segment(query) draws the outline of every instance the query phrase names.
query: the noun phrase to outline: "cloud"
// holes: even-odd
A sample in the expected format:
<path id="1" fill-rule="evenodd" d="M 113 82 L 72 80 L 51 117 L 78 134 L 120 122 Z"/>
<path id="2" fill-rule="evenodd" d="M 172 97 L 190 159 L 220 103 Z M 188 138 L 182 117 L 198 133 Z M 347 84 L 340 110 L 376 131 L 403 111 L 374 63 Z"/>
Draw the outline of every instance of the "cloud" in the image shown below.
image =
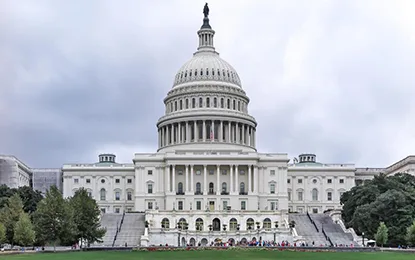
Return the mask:
<path id="1" fill-rule="evenodd" d="M 306 152 L 315 152 L 321 162 L 355 163 L 360 166 L 386 166 L 411 153 L 415 142 L 413 116 L 415 108 L 412 98 L 414 94 L 415 39 L 412 33 L 415 29 L 415 19 L 411 16 L 415 7 L 413 1 L 260 1 L 217 1 L 209 1 L 211 24 L 216 31 L 215 44 L 222 57 L 236 68 L 251 102 L 249 109 L 258 121 L 258 147 L 260 152 L 288 152 L 290 157 Z M 189 59 L 197 46 L 196 32 L 200 26 L 204 1 L 160 1 L 125 1 L 121 3 L 110 1 L 36 1 L 1 1 L 0 10 L 6 10 L 0 18 L 0 117 L 0 153 L 14 154 L 33 167 L 58 167 L 65 163 L 95 161 L 99 152 L 117 153 L 119 161 L 130 162 L 135 152 L 155 152 L 157 147 L 157 132 L 155 124 L 164 111 L 163 99 L 172 85 L 174 75 L 181 65 Z"/>

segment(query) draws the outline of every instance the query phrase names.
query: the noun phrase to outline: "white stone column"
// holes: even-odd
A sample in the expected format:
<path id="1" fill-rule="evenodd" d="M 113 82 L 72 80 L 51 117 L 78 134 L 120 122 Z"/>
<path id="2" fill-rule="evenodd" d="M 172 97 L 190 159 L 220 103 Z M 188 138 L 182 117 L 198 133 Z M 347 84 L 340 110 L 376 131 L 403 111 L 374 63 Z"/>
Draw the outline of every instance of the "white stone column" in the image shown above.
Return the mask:
<path id="1" fill-rule="evenodd" d="M 258 168 L 255 164 L 254 166 L 253 179 L 253 184 L 254 186 L 253 191 L 256 195 L 258 192 L 258 187 L 259 179 L 258 172 Z"/>
<path id="2" fill-rule="evenodd" d="M 182 138 L 181 127 L 181 123 L 178 123 L 178 136 L 177 143 L 181 143 Z"/>
<path id="3" fill-rule="evenodd" d="M 172 165 L 172 192 L 174 193 L 176 192 L 176 188 L 175 184 L 176 186 L 175 177 L 175 166 L 177 165 Z"/>
<path id="4" fill-rule="evenodd" d="M 169 144 L 173 144 L 174 138 L 173 133 L 174 135 L 174 129 L 172 124 L 170 128 L 169 126 L 170 136 L 170 140 Z"/>
<path id="5" fill-rule="evenodd" d="M 208 185 L 207 180 L 207 165 L 202 166 L 204 167 L 204 178 L 203 189 L 204 195 L 207 195 L 207 189 Z"/>
<path id="6" fill-rule="evenodd" d="M 242 129 L 242 133 L 241 140 L 242 138 L 241 144 L 244 144 L 245 146 L 245 125 L 243 124 L 241 124 Z"/>
<path id="7" fill-rule="evenodd" d="M 198 140 L 198 139 L 197 132 L 198 134 L 197 125 L 197 121 L 194 121 L 194 142 L 197 142 Z"/>
<path id="8" fill-rule="evenodd" d="M 228 125 L 228 141 L 230 144 L 232 139 L 231 138 L 231 123 L 229 120 Z"/>
<path id="9" fill-rule="evenodd" d="M 246 145 L 250 145 L 249 138 L 249 130 L 250 126 L 248 124 L 245 132 L 245 135 Z"/>
<path id="10" fill-rule="evenodd" d="M 252 192 L 252 182 L 251 171 L 252 165 L 248 165 L 248 194 Z"/>
<path id="11" fill-rule="evenodd" d="M 185 175 L 186 179 L 185 186 L 185 192 L 188 192 L 189 190 L 189 177 L 188 173 L 189 175 L 188 169 L 189 171 L 189 165 L 185 165 L 186 169 L 185 170 Z"/>
<path id="12" fill-rule="evenodd" d="M 221 190 L 220 181 L 220 165 L 217 165 L 217 176 L 216 174 L 217 180 L 217 189 L 216 194 L 219 195 L 220 195 Z"/>
<path id="13" fill-rule="evenodd" d="M 214 120 L 212 120 L 211 123 L 211 130 L 213 133 L 213 142 L 215 139 L 215 134 L 216 136 L 214 125 Z M 210 137 L 210 132 L 209 135 Z"/>
<path id="14" fill-rule="evenodd" d="M 194 165 L 191 165 L 191 169 L 190 176 L 191 182 L 190 190 L 193 194 L 194 188 Z"/>
<path id="15" fill-rule="evenodd" d="M 204 143 L 206 140 L 206 123 L 204 119 L 203 121 L 203 129 L 202 134 L 203 136 L 202 139 Z"/>
<path id="16" fill-rule="evenodd" d="M 238 180 L 239 176 L 238 165 L 235 165 L 235 191 L 238 195 L 240 191 L 240 185 Z"/>
<path id="17" fill-rule="evenodd" d="M 171 192 L 170 176 L 170 165 L 167 165 L 165 168 L 166 175 L 167 179 L 166 177 L 167 182 L 166 187 L 167 185 L 166 190 L 167 192 Z"/>
<path id="18" fill-rule="evenodd" d="M 221 119 L 220 124 L 219 132 L 220 132 L 218 136 L 220 142 L 223 142 L 223 122 Z"/>
<path id="19" fill-rule="evenodd" d="M 185 132 L 186 136 L 185 141 L 187 143 L 189 143 L 190 135 L 189 126 L 190 128 L 188 121 L 186 121 L 186 126 L 185 126 L 186 128 Z"/>
<path id="20" fill-rule="evenodd" d="M 233 193 L 234 192 L 233 181 L 233 165 L 230 165 L 230 193 Z"/>

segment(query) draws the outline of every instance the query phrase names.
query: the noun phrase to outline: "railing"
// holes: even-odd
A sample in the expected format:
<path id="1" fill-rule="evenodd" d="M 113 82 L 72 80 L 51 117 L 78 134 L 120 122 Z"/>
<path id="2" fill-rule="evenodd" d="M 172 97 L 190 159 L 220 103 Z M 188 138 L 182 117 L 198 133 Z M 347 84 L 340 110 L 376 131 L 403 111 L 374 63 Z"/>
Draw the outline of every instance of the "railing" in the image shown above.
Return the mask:
<path id="1" fill-rule="evenodd" d="M 229 195 L 229 192 L 223 191 L 222 190 L 221 195 Z"/>
<path id="2" fill-rule="evenodd" d="M 239 192 L 239 195 L 248 195 L 248 192 Z"/>
<path id="3" fill-rule="evenodd" d="M 334 245 L 330 238 L 326 233 L 324 229 L 325 228 L 322 228 L 322 232 L 326 240 L 329 241 L 330 245 L 333 246 L 334 246 Z"/>
<path id="4" fill-rule="evenodd" d="M 185 193 L 181 191 L 180 192 L 176 192 L 176 195 L 185 195 Z"/>
<path id="5" fill-rule="evenodd" d="M 197 191 L 193 194 L 198 195 L 203 195 L 203 192 L 199 191 Z"/>
<path id="6" fill-rule="evenodd" d="M 310 221 L 314 226 L 317 232 L 319 232 L 319 230 L 314 220 L 313 220 L 307 210 L 307 214 L 306 212 L 308 218 L 309 218 Z"/>
<path id="7" fill-rule="evenodd" d="M 117 224 L 116 233 L 113 240 L 112 247 L 114 247 L 118 234 L 121 230 L 124 220 L 125 215 L 125 211 L 124 210 L 122 217 L 121 222 L 120 220 L 120 224 L 119 226 L 117 221 Z"/>

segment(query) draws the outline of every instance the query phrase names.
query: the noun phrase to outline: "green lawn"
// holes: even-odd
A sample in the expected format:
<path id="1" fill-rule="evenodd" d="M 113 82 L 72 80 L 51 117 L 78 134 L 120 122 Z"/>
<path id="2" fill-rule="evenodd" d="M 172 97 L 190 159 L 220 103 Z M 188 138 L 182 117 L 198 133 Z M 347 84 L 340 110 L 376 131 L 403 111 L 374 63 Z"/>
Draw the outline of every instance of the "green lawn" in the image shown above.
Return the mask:
<path id="1" fill-rule="evenodd" d="M 385 260 L 415 260 L 415 255 L 410 253 L 366 253 L 344 252 L 335 253 L 331 252 L 292 252 L 270 251 L 238 251 L 231 250 L 227 251 L 188 251 L 166 252 L 85 252 L 33 254 L 2 256 L 0 258 L 14 260 L 20 259 L 29 260 L 111 260 L 140 260 L 163 259 L 174 260 L 178 259 L 183 260 L 189 259 L 208 260 L 228 259 L 247 260 L 258 260 L 275 259 L 279 260 L 294 259 L 319 260 L 364 260 L 368 259 Z"/>

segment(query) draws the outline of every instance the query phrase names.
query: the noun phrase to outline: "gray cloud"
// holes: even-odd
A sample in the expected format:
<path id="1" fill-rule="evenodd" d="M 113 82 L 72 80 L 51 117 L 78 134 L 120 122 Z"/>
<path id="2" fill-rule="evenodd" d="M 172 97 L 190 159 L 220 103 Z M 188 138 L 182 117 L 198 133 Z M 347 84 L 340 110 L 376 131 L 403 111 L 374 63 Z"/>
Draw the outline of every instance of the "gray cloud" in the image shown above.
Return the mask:
<path id="1" fill-rule="evenodd" d="M 244 87 L 251 99 L 250 110 L 259 123 L 258 133 L 259 151 L 270 152 L 288 152 L 291 158 L 302 152 L 315 152 L 323 162 L 356 163 L 361 166 L 385 166 L 411 153 L 415 143 L 413 114 L 415 109 L 412 99 L 414 95 L 415 39 L 412 33 L 415 29 L 415 21 L 410 10 L 415 10 L 412 1 L 328 1 L 217 1 L 210 1 L 211 23 L 216 31 L 215 44 L 222 57 L 228 61 L 238 70 Z M 162 100 L 172 85 L 174 74 L 196 49 L 197 40 L 196 32 L 201 24 L 203 1 L 124 1 L 120 4 L 110 1 L 36 1 L 1 1 L 0 9 L 7 11 L 0 18 L 0 117 L 0 153 L 13 154 L 34 167 L 58 167 L 64 163 L 96 161 L 97 152 L 115 152 L 123 162 L 131 161 L 134 152 L 155 152 L 157 143 L 156 121 L 164 112 Z"/>

